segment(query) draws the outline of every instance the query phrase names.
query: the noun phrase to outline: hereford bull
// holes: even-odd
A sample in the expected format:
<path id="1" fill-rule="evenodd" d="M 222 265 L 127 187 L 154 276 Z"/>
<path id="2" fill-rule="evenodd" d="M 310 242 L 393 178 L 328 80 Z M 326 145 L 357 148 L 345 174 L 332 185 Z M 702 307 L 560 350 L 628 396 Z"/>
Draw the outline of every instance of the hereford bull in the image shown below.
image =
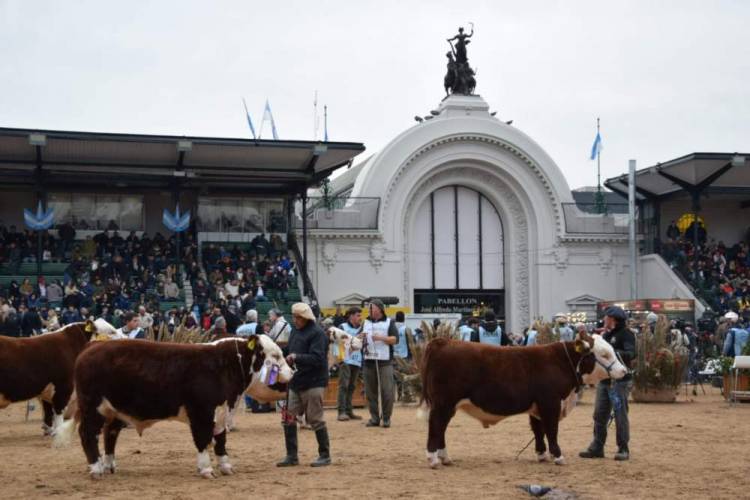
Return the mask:
<path id="1" fill-rule="evenodd" d="M 255 399 L 266 400 L 285 397 L 279 384 L 285 384 L 292 378 L 292 370 L 286 363 L 280 348 L 266 335 L 254 335 L 247 338 L 227 338 L 208 344 L 179 344 L 124 340 L 116 340 L 93 345 L 78 358 L 75 370 L 75 381 L 78 403 L 74 419 L 66 421 L 55 440 L 58 446 L 68 444 L 78 421 L 80 439 L 88 462 L 91 478 L 98 478 L 105 472 L 115 473 L 115 445 L 121 429 L 130 423 L 140 435 L 145 429 L 162 420 L 177 420 L 189 424 L 194 442 L 198 450 L 198 471 L 202 477 L 215 478 L 207 448 L 213 439 L 220 472 L 227 475 L 233 472 L 226 450 L 226 412 L 246 389 Z M 98 438 L 103 428 L 105 455 L 103 460 L 99 451 Z"/>
<path id="2" fill-rule="evenodd" d="M 559 420 L 568 413 L 581 384 L 594 384 L 609 377 L 619 379 L 626 375 L 627 369 L 618 359 L 612 346 L 598 335 L 583 334 L 573 341 L 526 347 L 502 347 L 450 340 L 442 338 L 434 340 L 427 345 L 421 369 L 423 385 L 423 404 L 429 411 L 429 427 L 427 445 L 427 457 L 431 468 L 452 463 L 446 451 L 445 430 L 458 408 L 478 420 L 487 428 L 512 415 L 527 413 L 535 439 L 538 461 L 546 461 L 545 435 L 556 464 L 563 464 L 564 460 L 557 439 Z"/>
<path id="3" fill-rule="evenodd" d="M 43 428 L 46 434 L 54 434 L 63 420 L 63 412 L 71 397 L 73 390 L 74 363 L 79 355 L 94 337 L 101 333 L 110 333 L 100 329 L 98 325 L 91 321 L 69 324 L 56 332 L 27 338 L 13 338 L 0 336 L 0 409 L 10 404 L 36 398 L 41 399 L 44 412 L 44 421 Z"/>

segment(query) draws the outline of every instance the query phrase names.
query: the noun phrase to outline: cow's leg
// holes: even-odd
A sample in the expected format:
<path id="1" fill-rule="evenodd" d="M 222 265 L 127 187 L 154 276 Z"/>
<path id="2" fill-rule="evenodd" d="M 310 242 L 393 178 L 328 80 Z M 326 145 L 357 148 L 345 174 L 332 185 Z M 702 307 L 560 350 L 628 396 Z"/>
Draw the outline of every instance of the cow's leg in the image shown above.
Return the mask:
<path id="1" fill-rule="evenodd" d="M 233 411 L 238 407 L 239 397 L 233 409 L 226 404 L 216 410 L 215 413 L 213 433 L 214 445 L 214 451 L 218 461 L 220 472 L 225 475 L 231 475 L 233 471 L 226 449 L 226 442 L 227 434 L 230 428 L 230 420 L 233 416 Z"/>
<path id="2" fill-rule="evenodd" d="M 225 428 L 222 432 L 214 436 L 214 452 L 218 460 L 219 471 L 225 475 L 230 475 L 234 473 L 226 450 L 226 443 L 227 431 Z"/>
<path id="3" fill-rule="evenodd" d="M 554 463 L 558 465 L 563 465 L 565 461 L 557 441 L 560 413 L 561 408 L 559 403 L 555 402 L 555 404 L 544 407 L 540 407 L 540 411 L 541 419 L 545 434 L 549 445 L 549 449 L 554 458 Z"/>
<path id="4" fill-rule="evenodd" d="M 99 435 L 105 421 L 104 417 L 100 414 L 96 408 L 97 404 L 90 401 L 79 401 L 79 406 L 82 410 L 81 415 L 81 421 L 79 427 L 79 433 L 81 441 L 89 466 L 89 473 L 92 479 L 96 479 L 100 478 L 104 471 L 104 465 L 99 452 L 98 443 Z"/>
<path id="5" fill-rule="evenodd" d="M 546 446 L 544 439 L 544 429 L 541 420 L 533 416 L 529 416 L 530 425 L 534 434 L 536 455 L 539 462 L 545 462 L 548 458 Z"/>
<path id="6" fill-rule="evenodd" d="M 72 392 L 72 387 L 64 385 L 57 387 L 56 385 L 54 394 L 52 398 L 52 409 L 54 413 L 53 419 L 52 432 L 52 436 L 58 431 L 64 420 L 63 415 L 70 398 Z"/>
<path id="7" fill-rule="evenodd" d="M 43 421 L 42 428 L 46 437 L 52 435 L 53 429 L 53 408 L 51 403 L 47 401 L 42 401 L 43 415 Z"/>
<path id="8" fill-rule="evenodd" d="M 103 430 L 104 436 L 105 455 L 103 460 L 104 470 L 114 474 L 116 470 L 115 451 L 116 443 L 121 430 L 126 424 L 122 421 L 116 418 L 104 424 Z"/>
<path id="9" fill-rule="evenodd" d="M 190 422 L 190 427 L 194 442 L 198 451 L 197 464 L 198 471 L 201 476 L 208 479 L 216 477 L 212 467 L 208 447 L 211 443 L 213 437 L 214 423 L 214 411 L 210 409 L 192 408 L 188 408 L 187 411 Z"/>
<path id="10" fill-rule="evenodd" d="M 427 458 L 431 468 L 437 468 L 441 462 L 445 465 L 450 465 L 452 462 L 448 456 L 445 441 L 445 432 L 449 423 L 455 412 L 452 408 L 434 408 L 430 409 L 427 448 Z"/>

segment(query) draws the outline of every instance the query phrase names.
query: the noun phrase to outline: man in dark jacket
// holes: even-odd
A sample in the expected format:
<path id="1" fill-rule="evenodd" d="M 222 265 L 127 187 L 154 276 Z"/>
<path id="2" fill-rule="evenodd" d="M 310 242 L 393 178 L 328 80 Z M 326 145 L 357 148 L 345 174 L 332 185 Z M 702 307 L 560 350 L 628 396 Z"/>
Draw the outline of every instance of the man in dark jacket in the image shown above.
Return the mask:
<path id="1" fill-rule="evenodd" d="M 286 456 L 276 465 L 280 467 L 298 465 L 297 425 L 296 417 L 304 414 L 307 422 L 315 432 L 318 444 L 319 457 L 309 465 L 316 467 L 331 465 L 329 439 L 323 411 L 323 395 L 328 382 L 328 367 L 327 360 L 328 340 L 324 332 L 317 324 L 316 319 L 309 306 L 303 303 L 295 303 L 292 308 L 293 327 L 290 334 L 288 343 L 284 350 L 288 364 L 297 369 L 289 385 L 287 408 L 282 414 L 282 424 L 284 431 L 286 450 Z"/>
<path id="2" fill-rule="evenodd" d="M 581 458 L 603 458 L 610 414 L 614 411 L 618 451 L 614 456 L 615 461 L 629 460 L 629 435 L 628 398 L 632 385 L 632 377 L 629 373 L 621 379 L 617 380 L 606 379 L 597 384 L 594 414 L 594 439 L 586 450 L 579 453 Z M 636 356 L 636 346 L 635 335 L 626 325 L 627 315 L 620 307 L 612 306 L 605 311 L 604 324 L 605 332 L 602 337 L 611 344 L 625 366 L 631 369 L 632 361 Z"/>

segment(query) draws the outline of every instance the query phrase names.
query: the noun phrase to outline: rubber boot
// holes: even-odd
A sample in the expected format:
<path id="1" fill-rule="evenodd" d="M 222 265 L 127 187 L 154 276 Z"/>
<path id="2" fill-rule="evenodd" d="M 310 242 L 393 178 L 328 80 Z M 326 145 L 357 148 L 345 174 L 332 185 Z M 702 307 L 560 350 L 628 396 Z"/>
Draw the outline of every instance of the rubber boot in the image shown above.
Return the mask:
<path id="1" fill-rule="evenodd" d="M 281 461 L 276 464 L 279 467 L 295 466 L 299 464 L 298 455 L 297 424 L 292 425 L 283 425 L 286 450 L 286 456 Z"/>
<path id="2" fill-rule="evenodd" d="M 318 444 L 319 454 L 318 458 L 310 464 L 313 467 L 317 467 L 326 466 L 331 464 L 330 453 L 330 447 L 328 434 L 326 426 L 315 432 Z"/>

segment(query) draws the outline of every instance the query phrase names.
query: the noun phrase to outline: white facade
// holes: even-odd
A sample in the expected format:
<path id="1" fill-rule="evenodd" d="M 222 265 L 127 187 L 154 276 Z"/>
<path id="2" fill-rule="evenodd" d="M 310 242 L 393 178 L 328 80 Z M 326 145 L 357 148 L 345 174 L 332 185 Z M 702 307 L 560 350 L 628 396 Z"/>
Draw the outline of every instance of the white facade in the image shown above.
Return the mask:
<path id="1" fill-rule="evenodd" d="M 471 193 L 486 201 L 483 222 L 488 247 L 482 247 L 484 288 L 504 287 L 506 324 L 510 331 L 520 331 L 538 316 L 549 318 L 558 311 L 567 311 L 583 297 L 590 301 L 628 298 L 629 294 L 629 272 L 626 234 L 595 234 L 590 228 L 606 223 L 601 216 L 584 215 L 573 208 L 575 220 L 568 220 L 568 227 L 579 227 L 586 218 L 587 234 L 567 233 L 562 204 L 574 203 L 568 184 L 556 164 L 539 145 L 521 131 L 491 116 L 487 103 L 478 96 L 452 96 L 441 102 L 438 115 L 403 132 L 359 169 L 351 196 L 380 198 L 377 230 L 312 229 L 309 233 L 309 270 L 321 307 L 332 307 L 341 298 L 352 296 L 399 296 L 399 306 L 413 307 L 415 289 L 431 286 L 431 264 L 426 250 L 431 230 L 426 224 L 431 192 L 435 194 L 435 230 L 437 289 L 451 286 L 451 260 L 455 222 L 449 206 L 452 199 L 449 187 L 454 187 L 461 205 L 459 223 L 461 265 L 460 288 L 478 288 L 478 274 L 472 271 L 479 252 L 473 242 L 477 222 L 468 217 L 465 207 L 477 205 Z M 662 280 L 677 280 L 667 268 Z M 675 286 L 676 293 L 685 298 L 683 289 Z"/>

